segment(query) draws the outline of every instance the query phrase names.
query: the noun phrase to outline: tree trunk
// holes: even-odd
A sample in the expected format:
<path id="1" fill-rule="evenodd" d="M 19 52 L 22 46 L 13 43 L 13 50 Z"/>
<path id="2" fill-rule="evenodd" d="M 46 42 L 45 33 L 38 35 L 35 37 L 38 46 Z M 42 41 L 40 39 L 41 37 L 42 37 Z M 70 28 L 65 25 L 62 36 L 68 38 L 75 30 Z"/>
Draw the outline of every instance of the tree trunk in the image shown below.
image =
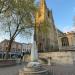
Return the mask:
<path id="1" fill-rule="evenodd" d="M 10 52 L 12 43 L 13 43 L 13 39 L 12 38 L 9 42 L 8 48 L 8 52 Z"/>
<path id="2" fill-rule="evenodd" d="M 9 52 L 11 51 L 11 47 L 13 42 L 13 38 L 9 40 L 9 44 L 8 47 L 5 58 L 8 59 L 9 59 Z"/>

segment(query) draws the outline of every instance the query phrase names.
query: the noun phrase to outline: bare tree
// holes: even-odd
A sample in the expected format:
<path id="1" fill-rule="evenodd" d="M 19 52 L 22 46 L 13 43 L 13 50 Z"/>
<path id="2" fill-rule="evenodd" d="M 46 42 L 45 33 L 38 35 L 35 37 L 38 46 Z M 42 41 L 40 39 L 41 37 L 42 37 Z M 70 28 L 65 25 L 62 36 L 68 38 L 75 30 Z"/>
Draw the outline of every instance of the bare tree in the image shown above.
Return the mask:
<path id="1" fill-rule="evenodd" d="M 35 0 L 9 0 L 5 3 L 7 3 L 7 6 L 6 11 L 2 12 L 3 16 L 2 14 L 2 19 L 4 20 L 1 20 L 2 25 L 0 26 L 3 30 L 4 31 L 7 33 L 9 33 L 10 39 L 8 47 L 7 55 L 9 51 L 10 53 L 12 42 L 13 44 L 13 41 L 18 34 L 21 34 L 26 31 L 26 28 L 32 27 L 33 23 L 33 19 L 34 21 L 33 17 L 33 13 L 35 10 L 35 5 L 34 4 Z M 3 8 L 2 6 L 1 11 Z M 8 56 L 7 57 L 8 59 Z"/>

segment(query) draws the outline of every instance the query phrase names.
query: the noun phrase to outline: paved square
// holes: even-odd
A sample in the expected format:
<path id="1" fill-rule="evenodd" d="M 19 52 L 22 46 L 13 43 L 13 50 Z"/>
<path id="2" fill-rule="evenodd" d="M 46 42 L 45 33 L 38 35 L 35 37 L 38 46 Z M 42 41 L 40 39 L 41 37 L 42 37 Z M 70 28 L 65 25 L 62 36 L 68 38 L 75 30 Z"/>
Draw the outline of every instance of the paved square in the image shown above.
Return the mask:
<path id="1" fill-rule="evenodd" d="M 46 68 L 51 72 L 51 75 L 75 75 L 75 65 L 55 65 L 53 66 L 43 66 Z M 22 68 L 26 65 L 24 64 L 20 64 L 22 65 L 18 65 L 10 67 L 0 68 L 0 75 L 18 75 L 19 68 L 20 70 Z"/>

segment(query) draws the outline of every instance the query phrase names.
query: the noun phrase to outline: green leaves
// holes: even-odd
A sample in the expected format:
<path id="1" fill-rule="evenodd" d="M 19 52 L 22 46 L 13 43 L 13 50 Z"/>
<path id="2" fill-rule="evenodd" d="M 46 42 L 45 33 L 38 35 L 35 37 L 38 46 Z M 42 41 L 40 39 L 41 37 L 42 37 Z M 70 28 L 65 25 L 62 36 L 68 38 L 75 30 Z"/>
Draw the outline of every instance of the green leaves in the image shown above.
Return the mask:
<path id="1" fill-rule="evenodd" d="M 8 20 L 4 22 L 6 23 L 4 27 L 6 27 L 6 30 L 4 31 L 8 31 L 9 28 L 10 31 L 8 32 L 10 32 L 12 36 L 10 37 L 12 37 L 15 32 L 15 36 L 17 32 L 19 34 L 23 32 L 24 32 L 25 28 L 31 27 L 33 24 L 34 18 L 33 20 L 36 11 L 35 0 L 0 0 L 0 8 L 2 8 L 2 11 L 5 7 L 7 9 L 3 12 L 0 12 L 4 14 L 4 18 L 8 19 L 8 18 L 12 20 L 11 21 L 11 22 L 8 21 L 10 21 L 10 20 Z M 8 26 L 8 22 L 9 22 L 10 24 Z M 14 18 L 12 19 L 10 18 Z M 13 27 L 14 25 L 14 29 Z M 18 25 L 18 29 L 17 27 Z"/>

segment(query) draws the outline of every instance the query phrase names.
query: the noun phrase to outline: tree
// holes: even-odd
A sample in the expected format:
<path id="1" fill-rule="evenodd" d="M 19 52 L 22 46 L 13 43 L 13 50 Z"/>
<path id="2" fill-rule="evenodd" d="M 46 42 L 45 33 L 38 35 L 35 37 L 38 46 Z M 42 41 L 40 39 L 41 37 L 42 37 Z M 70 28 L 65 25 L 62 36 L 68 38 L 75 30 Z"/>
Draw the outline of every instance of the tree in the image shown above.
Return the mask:
<path id="1" fill-rule="evenodd" d="M 17 35 L 22 33 L 26 31 L 26 28 L 32 27 L 34 19 L 33 18 L 33 13 L 35 10 L 35 5 L 34 4 L 35 0 L 7 0 L 6 2 L 7 6 L 4 12 L 1 13 L 3 14 L 2 17 L 3 15 L 2 19 L 4 19 L 0 22 L 3 23 L 2 26 L 0 26 L 1 27 L 2 27 L 3 30 L 7 33 L 9 33 L 10 39 L 8 47 L 7 55 L 9 51 L 10 53 L 12 42 L 13 44 L 13 41 Z M 2 6 L 1 11 L 3 8 Z M 3 4 L 4 6 L 6 5 L 4 4 Z M 1 1 L 3 0 L 0 0 Z"/>
<path id="2" fill-rule="evenodd" d="M 8 7 L 10 0 L 0 0 L 0 13 L 5 12 L 8 8 Z"/>

